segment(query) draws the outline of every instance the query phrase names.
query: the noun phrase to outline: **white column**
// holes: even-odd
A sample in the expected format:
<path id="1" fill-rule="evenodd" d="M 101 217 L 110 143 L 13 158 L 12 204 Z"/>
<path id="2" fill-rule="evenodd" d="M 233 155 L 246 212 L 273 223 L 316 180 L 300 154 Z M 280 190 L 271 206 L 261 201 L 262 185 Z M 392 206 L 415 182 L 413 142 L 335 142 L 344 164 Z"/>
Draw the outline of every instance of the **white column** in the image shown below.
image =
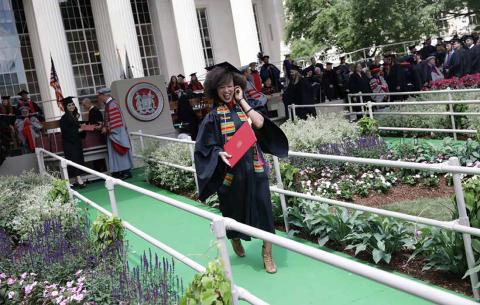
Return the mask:
<path id="1" fill-rule="evenodd" d="M 76 96 L 77 93 L 71 61 L 58 0 L 23 0 L 24 7 L 29 33 L 38 81 L 42 100 L 50 100 L 55 99 L 55 95 L 54 91 L 49 84 L 51 68 L 50 54 L 52 56 L 62 90 L 64 96 Z M 61 113 L 55 101 L 43 104 L 46 118 L 47 121 L 58 119 Z"/>
<path id="2" fill-rule="evenodd" d="M 230 0 L 230 4 L 232 12 L 234 28 L 235 28 L 235 34 L 237 42 L 237 46 L 241 65 L 246 65 L 252 62 L 256 61 L 259 50 L 259 45 L 252 3 L 252 0 L 244 0 L 240 1 L 236 0 Z"/>
<path id="3" fill-rule="evenodd" d="M 188 75 L 194 72 L 204 72 L 205 62 L 203 55 L 203 51 L 197 17 L 196 14 L 196 9 L 194 0 L 171 0 L 174 18 L 174 24 L 176 28 L 179 46 L 183 67 L 183 72 Z"/>
<path id="4" fill-rule="evenodd" d="M 106 85 L 109 87 L 112 81 L 120 79 L 120 73 L 122 66 L 126 72 L 125 53 L 127 51 L 130 64 L 134 77 L 143 77 L 144 75 L 140 52 L 130 0 L 91 0 L 92 11 L 94 19 L 98 44 L 99 48 Z M 118 54 L 118 53 L 120 53 L 120 60 Z"/>
<path id="5" fill-rule="evenodd" d="M 164 74 L 165 80 L 168 82 L 171 75 L 176 75 L 183 70 L 182 58 L 181 58 L 177 34 L 175 30 L 173 30 L 174 19 L 172 6 L 170 0 L 149 0 L 149 5 L 152 21 L 152 27 L 158 53 L 162 74 Z"/>
<path id="6" fill-rule="evenodd" d="M 259 26 L 263 27 L 265 32 L 266 32 L 264 36 L 267 41 L 263 41 L 266 46 L 265 52 L 270 56 L 270 63 L 280 63 L 283 59 L 283 55 L 289 52 L 284 40 L 284 10 L 282 0 L 262 0 L 261 4 L 261 12 L 257 12 L 260 14 L 259 19 L 263 21 Z"/>

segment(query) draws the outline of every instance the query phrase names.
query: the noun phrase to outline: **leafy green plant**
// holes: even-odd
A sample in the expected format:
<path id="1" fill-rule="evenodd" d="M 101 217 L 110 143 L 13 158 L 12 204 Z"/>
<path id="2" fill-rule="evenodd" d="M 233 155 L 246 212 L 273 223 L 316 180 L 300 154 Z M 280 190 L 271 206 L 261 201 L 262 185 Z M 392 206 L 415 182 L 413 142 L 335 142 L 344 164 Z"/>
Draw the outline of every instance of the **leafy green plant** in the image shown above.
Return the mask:
<path id="1" fill-rule="evenodd" d="M 357 123 L 357 125 L 359 129 L 361 135 L 367 136 L 371 136 L 378 135 L 379 131 L 379 126 L 378 121 L 372 118 L 365 116 L 364 115 Z"/>
<path id="2" fill-rule="evenodd" d="M 231 283 L 224 273 L 222 268 L 222 264 L 218 258 L 208 264 L 207 270 L 205 272 L 195 275 L 192 282 L 189 285 L 184 296 L 180 300 L 180 305 L 231 305 L 233 302 L 231 291 Z"/>
<path id="3" fill-rule="evenodd" d="M 477 130 L 476 133 L 476 140 L 479 144 L 480 142 L 480 125 L 477 125 L 476 130 Z"/>
<path id="4" fill-rule="evenodd" d="M 405 248 L 412 249 L 414 246 L 414 242 L 412 236 L 412 232 L 409 227 L 405 222 L 399 221 L 392 218 L 382 217 L 371 215 L 359 225 L 349 234 L 344 238 L 344 242 L 348 244 L 347 249 L 355 249 L 355 255 L 365 251 L 371 254 L 374 262 L 378 264 L 382 260 L 389 264 L 390 262 L 392 254 Z"/>
<path id="5" fill-rule="evenodd" d="M 92 226 L 92 230 L 94 243 L 97 250 L 101 252 L 113 246 L 117 242 L 123 242 L 125 235 L 125 230 L 122 224 L 121 219 L 115 216 L 113 217 L 108 217 L 102 214 L 97 217 Z"/>
<path id="6" fill-rule="evenodd" d="M 69 199 L 69 195 L 67 185 L 67 181 L 63 179 L 53 179 L 51 183 L 52 184 L 52 188 L 49 193 L 49 196 L 52 201 L 58 199 L 56 198 L 60 198 L 61 202 L 66 203 Z"/>
<path id="7" fill-rule="evenodd" d="M 183 166 L 190 167 L 192 164 L 190 152 L 188 146 L 180 143 L 168 143 L 153 151 L 149 150 L 143 155 L 146 163 L 145 171 L 148 182 L 152 184 L 173 192 L 182 194 L 183 193 L 193 194 L 195 191 L 195 183 L 194 176 L 190 173 L 181 170 L 161 163 L 164 162 L 168 162 L 178 164 Z"/>
<path id="8" fill-rule="evenodd" d="M 429 269 L 448 271 L 462 276 L 468 268 L 464 253 L 464 245 L 461 235 L 457 233 L 434 227 L 424 227 L 418 232 L 420 237 L 416 245 L 416 249 L 409 258 L 409 260 L 421 255 L 425 262 L 422 269 L 425 270 L 431 270 Z"/>
<path id="9" fill-rule="evenodd" d="M 284 184 L 285 189 L 296 191 L 294 190 L 298 190 L 298 174 L 300 173 L 300 169 L 299 169 L 294 166 L 290 164 L 285 162 L 281 162 L 280 165 L 280 170 L 283 184 Z"/>

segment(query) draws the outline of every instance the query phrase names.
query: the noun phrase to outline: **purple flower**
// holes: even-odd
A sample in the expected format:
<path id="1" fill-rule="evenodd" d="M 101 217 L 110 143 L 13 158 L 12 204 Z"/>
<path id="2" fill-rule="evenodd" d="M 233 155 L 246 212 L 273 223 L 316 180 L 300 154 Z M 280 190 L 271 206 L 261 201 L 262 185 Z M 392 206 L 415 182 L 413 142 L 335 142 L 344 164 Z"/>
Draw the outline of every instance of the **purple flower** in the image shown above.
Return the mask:
<path id="1" fill-rule="evenodd" d="M 14 284 L 16 281 L 14 278 L 8 278 L 7 283 L 9 286 Z"/>

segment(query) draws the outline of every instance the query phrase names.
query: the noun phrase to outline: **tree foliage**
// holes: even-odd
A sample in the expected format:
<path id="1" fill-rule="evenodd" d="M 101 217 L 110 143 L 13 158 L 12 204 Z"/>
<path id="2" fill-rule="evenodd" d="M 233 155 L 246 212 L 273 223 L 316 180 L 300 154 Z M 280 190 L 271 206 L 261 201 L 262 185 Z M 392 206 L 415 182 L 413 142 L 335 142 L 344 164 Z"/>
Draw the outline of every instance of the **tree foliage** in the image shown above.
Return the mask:
<path id="1" fill-rule="evenodd" d="M 457 16 L 475 13 L 480 14 L 480 0 L 341 0 L 286 0 L 285 3 L 287 20 L 286 25 L 286 40 L 296 46 L 293 53 L 296 57 L 306 50 L 298 45 L 306 42 L 316 50 L 325 50 L 333 46 L 345 52 L 376 45 L 419 39 L 427 35 L 438 35 L 440 30 L 437 20 L 442 13 L 453 14 Z M 460 10 L 466 6 L 470 9 L 466 11 Z"/>

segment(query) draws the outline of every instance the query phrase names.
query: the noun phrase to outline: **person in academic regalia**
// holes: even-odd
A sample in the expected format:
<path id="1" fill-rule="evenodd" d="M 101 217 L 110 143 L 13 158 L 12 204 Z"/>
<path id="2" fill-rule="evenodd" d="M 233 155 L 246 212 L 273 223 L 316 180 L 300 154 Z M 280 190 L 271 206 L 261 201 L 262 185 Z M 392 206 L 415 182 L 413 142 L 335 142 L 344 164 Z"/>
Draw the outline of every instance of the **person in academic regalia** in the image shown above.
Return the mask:
<path id="1" fill-rule="evenodd" d="M 469 35 L 468 34 L 465 38 L 465 74 L 474 74 L 477 68 L 479 59 L 478 57 L 480 49 L 478 48 L 474 42 L 474 40 L 473 36 Z"/>
<path id="2" fill-rule="evenodd" d="M 326 95 L 326 97 L 329 101 L 333 100 L 337 98 L 337 90 L 338 86 L 337 81 L 337 77 L 336 73 L 333 69 L 333 64 L 327 61 L 326 65 L 326 69 L 323 74 L 322 83 L 322 88 Z"/>
<path id="3" fill-rule="evenodd" d="M 167 87 L 167 93 L 169 96 L 169 100 L 173 101 L 177 101 L 179 97 L 179 94 L 182 90 L 180 85 L 176 76 L 172 75 L 169 83 Z"/>
<path id="4" fill-rule="evenodd" d="M 178 82 L 178 86 L 179 86 L 181 90 L 186 91 L 187 91 L 188 87 L 188 83 L 185 80 L 185 76 L 181 74 L 178 74 L 177 76 Z"/>
<path id="5" fill-rule="evenodd" d="M 262 79 L 261 79 L 259 71 L 257 69 L 257 63 L 255 62 L 251 62 L 249 65 L 249 66 L 251 70 L 251 75 L 253 83 L 254 84 L 257 91 L 262 91 Z"/>
<path id="6" fill-rule="evenodd" d="M 104 121 L 102 133 L 107 135 L 108 162 L 110 171 L 113 177 L 123 179 L 127 179 L 132 177 L 131 170 L 133 166 L 133 162 L 131 149 L 131 145 L 126 124 L 119 103 L 111 97 L 111 90 L 108 88 L 103 88 L 97 91 L 97 100 L 101 103 L 105 104 Z"/>
<path id="7" fill-rule="evenodd" d="M 422 61 L 421 56 L 419 52 L 418 51 L 416 55 L 415 53 L 415 61 L 413 66 L 412 67 L 412 74 L 414 91 L 421 91 L 428 82 L 428 69 L 427 65 L 425 61 Z"/>
<path id="8" fill-rule="evenodd" d="M 433 81 L 440 80 L 444 79 L 444 75 L 436 65 L 436 56 L 432 55 L 426 58 L 427 68 L 427 80 L 428 82 Z"/>
<path id="9" fill-rule="evenodd" d="M 80 115 L 72 97 L 65 97 L 62 102 L 64 107 L 65 112 L 60 119 L 60 128 L 62 136 L 65 158 L 80 165 L 84 165 L 84 157 L 82 144 L 82 140 L 85 136 L 85 132 L 81 130 L 80 121 Z M 82 171 L 74 167 L 69 166 L 68 169 L 69 177 L 76 179 L 74 186 L 77 185 L 82 188 L 86 186 L 85 185 L 81 177 Z"/>
<path id="10" fill-rule="evenodd" d="M 435 47 L 431 45 L 431 37 L 427 37 L 425 41 L 424 40 L 424 45 L 422 49 L 420 51 L 422 59 L 423 60 L 425 60 L 427 57 L 436 52 L 436 48 Z"/>
<path id="11" fill-rule="evenodd" d="M 376 93 L 388 93 L 389 91 L 388 85 L 385 79 L 380 74 L 381 71 L 380 66 L 372 66 L 370 70 L 372 77 L 369 82 L 371 92 Z M 388 95 L 376 95 L 371 98 L 376 102 L 387 102 L 389 98 Z M 384 106 L 380 107 L 383 108 Z"/>
<path id="12" fill-rule="evenodd" d="M 449 77 L 453 77 L 453 76 L 461 78 L 464 74 L 465 76 L 465 71 L 467 70 L 465 66 L 466 64 L 465 60 L 466 58 L 465 54 L 465 50 L 464 50 L 461 42 L 459 39 L 455 39 L 453 43 L 454 52 L 452 55 L 450 67 L 448 71 L 449 75 Z"/>
<path id="13" fill-rule="evenodd" d="M 188 86 L 191 91 L 199 91 L 204 89 L 203 85 L 201 83 L 198 79 L 195 72 L 194 73 L 190 74 L 190 78 L 191 76 L 190 82 Z"/>
<path id="14" fill-rule="evenodd" d="M 267 103 L 269 99 L 266 95 L 256 89 L 253 81 L 252 72 L 250 66 L 244 66 L 239 69 L 242 73 L 246 83 L 245 96 L 249 105 L 253 107 L 262 114 L 267 117 L 268 117 Z"/>
<path id="15" fill-rule="evenodd" d="M 100 110 L 95 106 L 89 98 L 84 98 L 81 103 L 84 110 L 89 112 L 88 113 L 88 124 L 91 125 L 99 125 L 103 124 L 104 119 L 102 114 Z"/>
<path id="16" fill-rule="evenodd" d="M 10 96 L 1 96 L 2 101 L 0 105 L 0 134 L 1 142 L 5 147 L 8 152 L 10 142 L 13 146 L 13 150 L 17 148 L 17 142 L 15 134 L 15 130 L 14 126 L 16 118 L 14 107 L 11 104 L 10 100 Z"/>
<path id="17" fill-rule="evenodd" d="M 44 127 L 37 118 L 38 117 L 30 115 L 30 107 L 24 106 L 20 108 L 21 116 L 16 119 L 15 123 L 15 127 L 17 131 L 17 135 L 22 147 L 22 153 L 29 153 L 35 151 L 35 138 L 39 137 L 41 129 Z"/>
<path id="18" fill-rule="evenodd" d="M 292 61 L 290 57 L 290 54 L 286 54 L 283 63 L 283 69 L 285 80 L 285 86 L 288 86 L 289 82 L 291 78 L 290 71 L 291 71 Z"/>
<path id="19" fill-rule="evenodd" d="M 285 113 L 288 114 L 288 105 L 294 104 L 299 105 L 313 105 L 314 103 L 313 91 L 312 84 L 301 76 L 302 71 L 300 67 L 294 64 L 291 69 L 291 75 L 292 79 L 285 91 L 283 95 L 283 100 L 285 107 Z M 308 115 L 316 116 L 316 111 L 314 107 L 310 107 L 306 108 L 296 108 L 295 111 L 297 116 L 302 119 L 306 119 Z"/>
<path id="20" fill-rule="evenodd" d="M 480 73 L 480 46 L 478 42 L 480 40 L 477 36 L 477 42 L 469 49 L 470 59 L 470 72 L 471 74 L 475 74 Z"/>
<path id="21" fill-rule="evenodd" d="M 353 94 L 358 93 L 372 93 L 370 86 L 370 81 L 366 75 L 362 70 L 362 65 L 359 63 L 355 64 L 354 72 L 350 75 L 348 83 L 349 85 L 349 92 Z M 363 106 L 357 106 L 352 108 L 354 112 L 360 112 Z M 370 96 L 363 96 L 362 101 L 365 102 L 370 101 Z M 358 97 L 352 99 L 352 102 L 360 103 L 361 99 Z M 359 116 L 357 113 L 357 118 Z"/>
<path id="22" fill-rule="evenodd" d="M 212 67 L 208 67 L 209 72 L 204 83 L 206 95 L 214 101 L 214 108 L 204 119 L 200 127 L 195 147 L 194 155 L 196 171 L 199 187 L 199 199 L 203 201 L 217 192 L 220 203 L 220 211 L 224 217 L 228 217 L 247 225 L 252 226 L 271 233 L 275 233 L 274 223 L 268 177 L 268 168 L 263 153 L 273 154 L 279 157 L 286 157 L 288 153 L 288 140 L 280 128 L 249 105 L 242 94 L 246 84 L 240 72 L 235 67 L 225 62 Z M 257 141 L 232 169 L 229 165 L 230 155 L 223 150 L 224 145 L 240 128 L 244 124 L 248 124 L 250 119 Z M 240 239 L 251 240 L 250 236 L 235 231 L 227 230 L 227 237 L 231 239 L 234 252 L 241 257 L 246 255 Z M 262 251 L 263 260 L 266 271 L 270 273 L 276 272 L 276 266 L 272 257 L 272 244 L 264 241 Z"/>
<path id="23" fill-rule="evenodd" d="M 386 56 L 387 61 L 389 64 L 389 73 L 385 75 L 385 79 L 389 85 L 390 92 L 404 92 L 406 89 L 406 74 L 400 65 L 396 60 L 396 56 L 393 54 L 389 54 L 391 55 Z M 406 97 L 398 96 L 392 96 L 391 101 L 404 99 Z"/>
<path id="24" fill-rule="evenodd" d="M 182 95 L 178 101 L 178 108 L 177 114 L 178 116 L 177 123 L 181 123 L 185 124 L 185 131 L 189 133 L 193 141 L 196 139 L 198 133 L 199 123 L 199 119 L 196 114 L 191 105 L 189 100 L 186 95 Z"/>
<path id="25" fill-rule="evenodd" d="M 25 90 L 21 90 L 17 95 L 21 96 L 20 97 L 16 106 L 16 115 L 21 117 L 21 111 L 20 109 L 25 106 L 29 107 L 30 109 L 30 114 L 31 116 L 35 116 L 37 117 L 39 121 L 44 121 L 44 114 L 42 108 L 30 99 L 29 94 L 30 93 Z"/>
<path id="26" fill-rule="evenodd" d="M 261 78 L 263 82 L 269 77 L 272 81 L 272 87 L 276 90 L 274 91 L 279 92 L 283 87 L 280 81 L 280 70 L 274 65 L 269 63 L 269 56 L 267 55 L 262 55 L 262 60 L 264 63 L 261 68 L 260 73 Z"/>
<path id="27" fill-rule="evenodd" d="M 86 98 L 82 100 L 81 104 L 84 110 L 88 112 L 88 125 L 96 125 L 95 131 L 90 132 L 97 136 L 100 136 L 101 130 L 103 126 L 104 119 L 102 114 L 100 110 L 95 106 L 89 98 Z M 105 163 L 103 159 L 93 160 L 93 169 L 100 172 L 105 172 L 106 168 Z"/>
<path id="28" fill-rule="evenodd" d="M 340 65 L 335 69 L 337 74 L 338 84 L 338 90 L 340 98 L 345 99 L 346 99 L 348 93 L 350 93 L 349 90 L 349 83 L 348 83 L 350 76 L 351 71 L 350 69 L 350 65 L 346 63 L 346 59 L 345 56 L 341 56 L 340 59 Z"/>

